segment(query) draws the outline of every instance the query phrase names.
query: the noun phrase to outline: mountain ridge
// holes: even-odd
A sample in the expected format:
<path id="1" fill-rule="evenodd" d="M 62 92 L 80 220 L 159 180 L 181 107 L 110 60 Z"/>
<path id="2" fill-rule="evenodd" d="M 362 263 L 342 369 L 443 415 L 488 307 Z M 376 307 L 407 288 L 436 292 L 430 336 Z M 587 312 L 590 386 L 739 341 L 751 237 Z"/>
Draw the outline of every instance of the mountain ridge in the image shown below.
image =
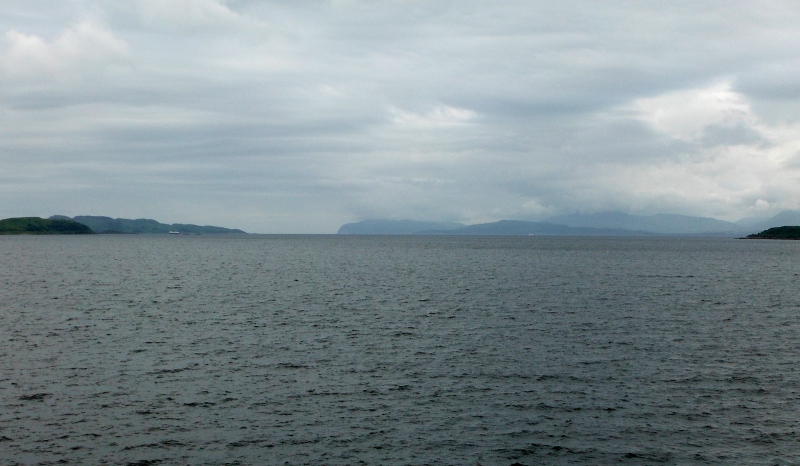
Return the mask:
<path id="1" fill-rule="evenodd" d="M 369 219 L 343 225 L 339 230 L 339 234 L 450 235 L 514 235 L 611 236 L 704 236 L 737 237 L 757 232 L 769 228 L 794 224 L 800 226 L 800 211 L 783 211 L 770 218 L 746 225 L 707 217 L 698 217 L 676 214 L 635 215 L 617 211 L 608 211 L 588 214 L 571 214 L 555 216 L 539 221 L 505 220 L 494 222 L 465 225 L 452 222 L 446 224 L 446 228 L 435 227 L 431 228 L 424 225 L 436 225 L 440 222 L 426 222 L 406 220 Z M 378 224 L 382 228 L 374 228 Z"/>
<path id="2" fill-rule="evenodd" d="M 95 232 L 101 234 L 117 233 L 132 234 L 166 234 L 172 232 L 177 232 L 185 234 L 247 234 L 241 230 L 208 225 L 204 226 L 189 224 L 164 224 L 152 219 L 134 219 L 114 218 L 103 216 L 76 216 L 71 218 L 63 215 L 54 215 L 48 219 L 53 220 L 71 220 L 85 225 Z"/>
<path id="3" fill-rule="evenodd" d="M 429 230 L 415 233 L 421 235 L 475 235 L 498 236 L 529 236 L 533 235 L 548 236 L 661 236 L 658 234 L 649 232 L 608 228 L 573 227 L 546 222 L 533 222 L 513 220 L 502 220 L 497 222 L 470 225 L 452 230 Z"/>
<path id="4" fill-rule="evenodd" d="M 608 228 L 619 228 L 629 230 L 635 230 L 670 235 L 702 234 L 715 233 L 742 233 L 742 227 L 734 223 L 707 217 L 698 217 L 676 214 L 634 215 L 616 211 L 608 211 L 589 214 L 575 214 L 550 217 L 545 221 L 575 227 Z"/>

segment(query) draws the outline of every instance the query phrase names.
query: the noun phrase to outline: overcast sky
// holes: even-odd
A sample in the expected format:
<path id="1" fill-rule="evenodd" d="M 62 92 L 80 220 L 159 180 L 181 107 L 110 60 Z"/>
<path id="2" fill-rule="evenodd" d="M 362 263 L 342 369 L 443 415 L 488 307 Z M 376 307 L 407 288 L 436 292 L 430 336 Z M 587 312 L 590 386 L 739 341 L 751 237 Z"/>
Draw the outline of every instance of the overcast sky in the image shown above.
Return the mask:
<path id="1" fill-rule="evenodd" d="M 734 220 L 800 208 L 800 3 L 793 1 L 479 1 L 31 0 L 0 0 L 0 216 L 98 215 L 233 227 L 260 233 L 334 233 L 342 223 L 374 218 L 483 222 L 504 219 L 537 220 L 556 214 L 618 210 L 635 214 L 674 213 Z"/>

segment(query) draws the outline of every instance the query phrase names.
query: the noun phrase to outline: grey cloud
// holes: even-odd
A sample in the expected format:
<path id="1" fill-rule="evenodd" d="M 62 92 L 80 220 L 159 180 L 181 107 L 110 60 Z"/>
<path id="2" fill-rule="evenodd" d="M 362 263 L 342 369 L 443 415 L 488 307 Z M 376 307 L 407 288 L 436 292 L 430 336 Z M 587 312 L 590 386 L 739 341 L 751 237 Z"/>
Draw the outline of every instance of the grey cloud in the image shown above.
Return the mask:
<path id="1" fill-rule="evenodd" d="M 713 125 L 706 128 L 703 133 L 701 142 L 704 147 L 729 146 L 732 145 L 743 145 L 767 147 L 773 145 L 757 131 L 744 125 L 731 126 Z"/>
<path id="2" fill-rule="evenodd" d="M 148 216 L 169 222 L 214 223 L 260 232 L 334 232 L 339 224 L 367 217 L 470 221 L 539 217 L 576 211 L 609 210 L 715 215 L 730 219 L 756 214 L 755 209 L 789 209 L 800 195 L 794 166 L 781 163 L 790 157 L 800 116 L 795 88 L 798 11 L 792 2 L 771 2 L 768 9 L 745 2 L 713 4 L 646 2 L 610 5 L 599 2 L 364 2 L 347 0 L 294 2 L 198 1 L 187 14 L 165 0 L 125 2 L 71 0 L 63 2 L 19 1 L 0 12 L 0 34 L 16 31 L 48 43 L 58 69 L 69 69 L 71 78 L 42 73 L 35 81 L 0 75 L 0 167 L 0 189 L 8 201 L 36 213 Z M 56 46 L 59 37 L 88 23 L 110 47 L 107 54 L 70 54 Z M 744 116 L 706 115 L 701 123 L 687 108 L 704 106 L 690 99 L 718 91 Z M 24 61 L 32 57 L 11 56 L 12 39 L 0 40 L 0 55 Z M 58 177 L 49 193 L 39 186 Z M 656 115 L 660 111 L 672 112 L 666 122 Z"/>

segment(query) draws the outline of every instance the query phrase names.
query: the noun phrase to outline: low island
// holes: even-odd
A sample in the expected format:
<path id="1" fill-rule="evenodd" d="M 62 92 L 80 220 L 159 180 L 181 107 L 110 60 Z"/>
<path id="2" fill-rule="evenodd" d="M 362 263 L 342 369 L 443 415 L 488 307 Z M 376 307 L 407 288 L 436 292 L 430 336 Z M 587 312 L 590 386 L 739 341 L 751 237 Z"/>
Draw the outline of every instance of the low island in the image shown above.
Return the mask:
<path id="1" fill-rule="evenodd" d="M 755 234 L 748 235 L 745 239 L 770 239 L 793 240 L 800 240 L 800 226 L 781 226 L 779 227 L 774 227 Z"/>
<path id="2" fill-rule="evenodd" d="M 22 217 L 20 218 L 11 218 L 0 220 L 0 235 L 41 235 L 64 234 L 94 234 L 94 231 L 88 226 L 73 220 L 57 219 L 45 219 L 37 217 Z"/>

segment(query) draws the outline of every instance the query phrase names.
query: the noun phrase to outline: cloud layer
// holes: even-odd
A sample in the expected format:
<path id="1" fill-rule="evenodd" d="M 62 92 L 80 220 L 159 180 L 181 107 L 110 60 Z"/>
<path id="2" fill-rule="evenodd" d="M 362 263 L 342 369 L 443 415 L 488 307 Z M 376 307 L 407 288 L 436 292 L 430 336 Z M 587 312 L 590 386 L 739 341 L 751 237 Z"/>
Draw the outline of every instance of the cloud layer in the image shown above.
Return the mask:
<path id="1" fill-rule="evenodd" d="M 96 214 L 222 225 L 257 232 L 334 232 L 343 223 L 376 217 L 473 223 L 508 218 L 534 220 L 561 213 L 618 210 L 634 213 L 675 213 L 732 219 L 800 208 L 800 8 L 792 1 L 760 3 L 631 2 L 443 1 L 439 2 L 187 0 L 8 1 L 0 11 L 0 216 Z"/>

